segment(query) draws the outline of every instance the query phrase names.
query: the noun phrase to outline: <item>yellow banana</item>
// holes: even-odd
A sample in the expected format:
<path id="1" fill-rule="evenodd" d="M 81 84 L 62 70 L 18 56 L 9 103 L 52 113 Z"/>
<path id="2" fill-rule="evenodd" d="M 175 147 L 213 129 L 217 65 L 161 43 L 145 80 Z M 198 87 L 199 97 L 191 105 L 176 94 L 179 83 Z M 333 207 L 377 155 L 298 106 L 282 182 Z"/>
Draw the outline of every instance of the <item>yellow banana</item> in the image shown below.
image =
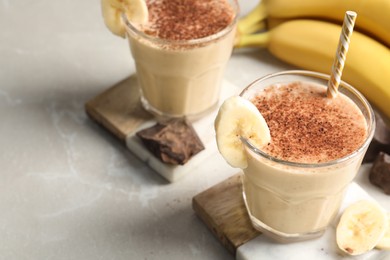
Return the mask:
<path id="1" fill-rule="evenodd" d="M 266 22 L 265 20 L 266 26 L 266 27 L 268 30 L 273 28 L 285 22 L 292 20 L 293 19 L 281 18 L 267 17 Z"/>
<path id="2" fill-rule="evenodd" d="M 317 71 L 328 74 L 330 73 L 337 47 L 341 30 L 341 26 L 326 22 L 313 20 L 291 20 L 280 25 L 265 33 L 242 36 L 235 47 L 246 46 L 266 46 L 271 53 L 278 58 L 286 62 L 305 69 Z M 390 50 L 385 46 L 365 35 L 356 31 L 352 33 L 351 41 L 342 76 L 343 80 L 349 83 L 359 90 L 371 103 L 390 120 Z"/>
<path id="3" fill-rule="evenodd" d="M 265 20 L 266 16 L 265 7 L 261 2 L 259 4 L 255 6 L 255 8 L 250 11 L 247 15 L 240 19 L 240 20 L 237 25 L 237 33 L 240 34 L 247 34 L 252 33 L 260 29 L 265 28 Z"/>
<path id="4" fill-rule="evenodd" d="M 258 21 L 264 17 L 283 19 L 315 19 L 335 22 L 341 24 L 343 20 L 345 12 L 348 10 L 355 11 L 358 15 L 354 29 L 360 31 L 376 39 L 390 48 L 390 0 L 310 0 L 262 0 L 256 8 L 245 17 L 245 20 L 240 21 L 238 27 L 249 28 L 249 24 Z"/>

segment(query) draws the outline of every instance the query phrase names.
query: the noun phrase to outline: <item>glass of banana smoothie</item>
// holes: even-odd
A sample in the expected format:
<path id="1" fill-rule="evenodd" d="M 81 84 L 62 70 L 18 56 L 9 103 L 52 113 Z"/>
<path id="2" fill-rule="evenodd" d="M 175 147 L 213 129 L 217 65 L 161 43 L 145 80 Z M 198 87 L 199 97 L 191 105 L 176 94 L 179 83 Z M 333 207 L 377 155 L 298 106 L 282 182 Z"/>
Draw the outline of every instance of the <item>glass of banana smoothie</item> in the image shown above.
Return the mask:
<path id="1" fill-rule="evenodd" d="M 241 135 L 245 162 L 243 164 L 243 198 L 253 226 L 265 234 L 281 242 L 289 242 L 309 239 L 321 236 L 337 214 L 347 188 L 357 173 L 367 148 L 374 134 L 375 120 L 373 110 L 365 98 L 349 84 L 341 82 L 337 98 L 327 98 L 326 89 L 329 76 L 309 71 L 285 71 L 260 78 L 243 90 L 240 96 L 249 101 L 259 110 L 269 129 L 270 139 L 260 147 L 253 144 L 251 140 L 255 134 L 249 134 L 245 137 Z"/>
<path id="2" fill-rule="evenodd" d="M 239 9 L 237 0 L 189 0 L 185 1 L 175 0 L 146 0 L 149 16 L 148 23 L 141 25 L 133 24 L 124 16 L 127 35 L 132 55 L 135 62 L 138 79 L 141 91 L 141 100 L 145 109 L 158 116 L 173 117 L 197 117 L 209 111 L 217 105 L 219 98 L 221 85 L 225 67 L 231 55 L 238 13 Z"/>

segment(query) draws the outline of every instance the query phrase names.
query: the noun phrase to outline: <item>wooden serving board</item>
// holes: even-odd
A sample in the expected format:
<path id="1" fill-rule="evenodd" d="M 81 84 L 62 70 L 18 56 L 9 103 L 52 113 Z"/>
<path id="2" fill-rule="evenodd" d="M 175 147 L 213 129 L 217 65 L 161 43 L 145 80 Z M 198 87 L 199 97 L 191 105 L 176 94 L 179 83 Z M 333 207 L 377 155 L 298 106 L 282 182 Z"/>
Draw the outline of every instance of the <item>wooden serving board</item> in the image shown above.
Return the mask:
<path id="1" fill-rule="evenodd" d="M 195 167 L 218 151 L 216 146 L 214 130 L 214 121 L 219 106 L 203 117 L 192 123 L 193 126 L 205 147 L 205 149 L 191 158 L 185 165 L 169 165 L 162 162 L 158 159 L 147 149 L 136 135 L 138 131 L 156 124 L 157 119 L 143 109 L 140 99 L 140 93 L 137 79 L 134 75 L 109 88 L 92 99 L 85 104 L 85 110 L 89 117 L 110 132 L 128 147 L 127 148 L 150 167 L 163 177 L 170 182 L 174 182 L 190 173 Z M 240 89 L 226 81 L 223 81 L 222 85 L 219 105 L 229 96 L 238 94 Z"/>
<path id="2" fill-rule="evenodd" d="M 127 135 L 135 131 L 144 123 L 153 119 L 152 115 L 143 110 L 141 103 L 137 80 L 135 76 L 133 75 L 111 87 L 102 93 L 99 94 L 85 104 L 86 113 L 94 120 L 115 135 L 115 136 L 125 143 Z"/>
<path id="3" fill-rule="evenodd" d="M 252 226 L 248 215 L 245 206 L 242 196 L 242 189 L 241 180 L 242 174 L 238 173 L 224 181 L 204 191 L 193 198 L 192 205 L 194 210 L 199 217 L 218 239 L 234 256 L 238 247 L 258 236 L 260 232 L 255 230 Z"/>

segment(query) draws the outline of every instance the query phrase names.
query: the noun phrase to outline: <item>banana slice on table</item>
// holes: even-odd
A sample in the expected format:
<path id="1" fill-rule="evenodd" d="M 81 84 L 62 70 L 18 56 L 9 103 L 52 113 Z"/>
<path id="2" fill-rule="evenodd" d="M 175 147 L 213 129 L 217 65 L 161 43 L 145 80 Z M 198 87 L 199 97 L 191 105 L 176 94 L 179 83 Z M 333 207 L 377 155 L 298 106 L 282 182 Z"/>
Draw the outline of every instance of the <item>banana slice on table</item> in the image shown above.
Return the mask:
<path id="1" fill-rule="evenodd" d="M 126 32 L 124 23 L 121 16 L 123 12 L 127 17 L 129 21 L 142 24 L 147 22 L 148 18 L 148 11 L 146 3 L 144 0 L 101 0 L 102 16 L 103 14 L 104 21 L 109 30 L 116 35 L 124 37 Z"/>
<path id="2" fill-rule="evenodd" d="M 253 145 L 260 148 L 270 142 L 271 138 L 268 126 L 265 120 L 255 105 L 248 100 L 238 96 L 233 96 L 224 101 L 218 112 L 218 114 L 215 120 L 215 126 L 217 145 L 221 154 L 228 163 L 233 167 L 242 168 L 242 169 L 247 167 L 247 160 L 242 142 L 241 137 L 248 139 L 251 143 Z"/>
<path id="3" fill-rule="evenodd" d="M 366 200 L 361 200 L 349 206 L 343 213 L 336 230 L 336 237 L 339 248 L 348 254 L 353 255 L 359 255 L 369 251 L 374 248 L 383 237 L 388 227 L 388 220 L 386 212 L 376 203 Z"/>
<path id="4" fill-rule="evenodd" d="M 379 249 L 390 250 L 390 213 L 387 213 L 388 221 L 388 226 L 386 231 L 383 237 L 375 247 Z"/>

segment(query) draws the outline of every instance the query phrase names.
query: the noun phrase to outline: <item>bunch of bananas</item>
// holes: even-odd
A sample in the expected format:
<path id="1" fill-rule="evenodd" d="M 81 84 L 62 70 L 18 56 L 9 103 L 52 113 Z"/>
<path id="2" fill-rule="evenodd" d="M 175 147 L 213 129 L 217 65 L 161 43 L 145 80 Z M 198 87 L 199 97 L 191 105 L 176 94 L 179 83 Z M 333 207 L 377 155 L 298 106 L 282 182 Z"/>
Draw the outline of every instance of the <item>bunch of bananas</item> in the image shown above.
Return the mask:
<path id="1" fill-rule="evenodd" d="M 236 48 L 251 47 L 265 47 L 276 57 L 286 62 L 301 68 L 329 74 L 331 70 L 341 31 L 341 26 L 346 10 L 352 10 L 358 14 L 345 65 L 342 78 L 363 93 L 374 107 L 390 120 L 390 0 L 329 0 L 325 1 L 321 0 L 306 1 L 302 0 L 262 0 L 250 13 L 239 21 L 235 46 Z"/>

